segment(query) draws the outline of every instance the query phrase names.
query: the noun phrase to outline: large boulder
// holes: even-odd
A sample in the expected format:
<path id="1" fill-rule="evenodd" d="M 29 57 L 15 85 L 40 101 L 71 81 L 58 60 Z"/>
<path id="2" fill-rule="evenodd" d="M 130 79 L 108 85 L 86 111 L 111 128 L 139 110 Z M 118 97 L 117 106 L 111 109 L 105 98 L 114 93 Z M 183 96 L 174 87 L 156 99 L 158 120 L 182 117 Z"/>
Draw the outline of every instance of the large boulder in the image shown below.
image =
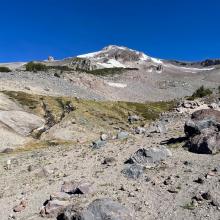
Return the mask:
<path id="1" fill-rule="evenodd" d="M 216 154 L 219 150 L 220 152 L 220 134 L 215 132 L 213 133 L 203 132 L 202 134 L 198 135 L 195 136 L 191 138 L 188 144 L 188 147 L 190 151 L 203 154 Z"/>
<path id="2" fill-rule="evenodd" d="M 74 220 L 72 219 L 79 220 L 134 220 L 133 214 L 130 209 L 128 209 L 120 204 L 120 203 L 114 201 L 108 198 L 104 198 L 106 199 L 98 199 L 94 201 L 85 209 L 80 213 L 76 210 L 74 206 L 71 206 L 66 209 L 59 219 L 66 220 Z"/>
<path id="3" fill-rule="evenodd" d="M 145 168 L 150 168 L 154 167 L 158 165 L 172 155 L 171 151 L 166 148 L 167 147 L 161 146 L 159 147 L 155 147 L 146 149 L 144 148 L 140 149 L 133 154 L 129 159 L 125 161 L 125 168 L 121 171 L 124 176 L 130 179 L 137 179 L 143 176 Z"/>
<path id="4" fill-rule="evenodd" d="M 199 110 L 193 113 L 190 120 L 188 120 L 185 124 L 184 130 L 186 135 L 188 138 L 187 146 L 190 151 L 198 153 L 209 154 L 214 154 L 220 151 L 220 133 L 219 135 L 220 127 L 220 112 L 216 110 L 210 109 L 202 109 L 204 110 Z"/>
<path id="5" fill-rule="evenodd" d="M 144 148 L 140 149 L 133 154 L 127 161 L 124 162 L 127 164 L 137 164 L 147 166 L 151 166 L 160 162 L 167 159 L 168 157 L 172 156 L 172 154 L 170 150 L 163 146 L 159 146 L 161 147 L 155 147 L 146 149 Z"/>

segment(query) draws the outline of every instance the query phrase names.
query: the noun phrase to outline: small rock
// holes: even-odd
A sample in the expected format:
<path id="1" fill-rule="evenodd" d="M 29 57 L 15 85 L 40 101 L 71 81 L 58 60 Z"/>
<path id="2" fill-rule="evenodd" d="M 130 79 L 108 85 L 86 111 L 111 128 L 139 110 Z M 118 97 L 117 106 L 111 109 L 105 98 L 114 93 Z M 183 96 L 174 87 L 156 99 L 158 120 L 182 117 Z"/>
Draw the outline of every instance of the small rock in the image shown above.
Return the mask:
<path id="1" fill-rule="evenodd" d="M 28 88 L 26 85 L 25 89 L 27 90 L 31 90 L 29 86 Z"/>
<path id="2" fill-rule="evenodd" d="M 34 169 L 33 165 L 29 165 L 27 168 L 28 171 L 30 172 L 34 170 Z"/>
<path id="3" fill-rule="evenodd" d="M 36 175 L 37 177 L 42 178 L 49 177 L 49 175 L 53 172 L 45 168 L 42 168 Z"/>
<path id="4" fill-rule="evenodd" d="M 218 109 L 218 104 L 216 103 L 211 103 L 208 107 L 212 109 Z"/>
<path id="5" fill-rule="evenodd" d="M 205 179 L 201 177 L 197 177 L 199 178 L 193 181 L 200 184 L 203 184 L 205 180 L 203 180 Z"/>
<path id="6" fill-rule="evenodd" d="M 95 149 L 98 149 L 102 147 L 106 144 L 106 141 L 103 141 L 100 139 L 97 140 L 92 142 L 92 143 L 91 147 Z"/>
<path id="7" fill-rule="evenodd" d="M 212 202 L 211 203 L 212 205 L 217 207 L 220 208 L 220 201 L 217 197 L 213 197 L 215 198 L 212 198 Z"/>
<path id="8" fill-rule="evenodd" d="M 209 179 L 216 175 L 216 173 L 211 171 L 209 172 L 205 175 L 206 178 Z"/>
<path id="9" fill-rule="evenodd" d="M 6 162 L 6 168 L 7 170 L 11 170 L 12 166 L 11 168 L 11 160 L 9 158 Z"/>
<path id="10" fill-rule="evenodd" d="M 165 180 L 164 181 L 164 185 L 170 185 L 174 184 L 174 178 L 170 176 Z"/>
<path id="11" fill-rule="evenodd" d="M 101 134 L 100 138 L 102 141 L 106 141 L 108 139 L 108 135 L 106 134 Z"/>
<path id="12" fill-rule="evenodd" d="M 19 212 L 23 211 L 26 207 L 26 205 L 27 205 L 25 200 L 22 200 L 19 205 L 16 205 L 13 209 L 14 212 Z"/>
<path id="13" fill-rule="evenodd" d="M 125 131 L 120 132 L 118 133 L 116 138 L 122 140 L 127 139 L 129 135 L 129 133 Z"/>
<path id="14" fill-rule="evenodd" d="M 115 162 L 115 158 L 111 157 L 107 157 L 109 158 L 105 158 L 102 163 L 102 164 L 107 165 L 111 164 L 111 163 Z"/>
<path id="15" fill-rule="evenodd" d="M 138 134 L 145 134 L 146 133 L 146 129 L 143 127 L 139 127 L 135 128 L 135 133 Z"/>
<path id="16" fill-rule="evenodd" d="M 14 150 L 11 148 L 6 148 L 0 153 L 3 153 L 8 154 L 13 152 Z"/>
<path id="17" fill-rule="evenodd" d="M 82 182 L 78 183 L 74 181 L 69 181 L 71 182 L 64 182 L 61 188 L 61 192 L 64 192 L 70 194 L 87 194 L 92 192 L 93 191 L 92 186 L 94 186 L 90 183 L 86 182 Z"/>
<path id="18" fill-rule="evenodd" d="M 56 200 L 65 201 L 70 199 L 70 195 L 64 192 L 57 192 L 50 195 L 50 200 Z"/>
<path id="19" fill-rule="evenodd" d="M 202 193 L 201 195 L 203 199 L 207 200 L 211 200 L 212 198 L 211 194 L 209 193 L 211 192 L 204 192 L 206 193 Z"/>
<path id="20" fill-rule="evenodd" d="M 128 116 L 128 119 L 129 123 L 133 123 L 140 120 L 140 117 L 136 115 L 132 115 Z"/>
<path id="21" fill-rule="evenodd" d="M 173 193 L 178 193 L 179 191 L 176 187 L 172 187 L 168 189 L 168 192 Z"/>

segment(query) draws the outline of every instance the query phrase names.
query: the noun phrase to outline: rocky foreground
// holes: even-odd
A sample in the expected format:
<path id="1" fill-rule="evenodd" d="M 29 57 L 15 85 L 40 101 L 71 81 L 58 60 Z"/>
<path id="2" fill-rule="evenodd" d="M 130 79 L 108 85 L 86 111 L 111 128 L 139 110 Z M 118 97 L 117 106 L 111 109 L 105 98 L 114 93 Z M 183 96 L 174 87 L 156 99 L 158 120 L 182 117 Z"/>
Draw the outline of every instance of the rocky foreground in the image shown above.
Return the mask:
<path id="1" fill-rule="evenodd" d="M 109 219 L 113 220 L 172 219 L 220 219 L 220 158 L 218 153 L 220 149 L 220 105 L 218 97 L 211 100 L 181 101 L 178 106 L 167 112 L 161 113 L 161 103 L 151 108 L 144 106 L 128 106 L 124 103 L 118 103 L 118 109 L 108 103 L 106 105 L 75 99 L 71 101 L 41 97 L 22 95 L 22 101 L 18 93 L 2 93 L 1 122 L 4 118 L 4 127 L 1 123 L 6 138 L 16 134 L 19 138 L 15 144 L 12 139 L 9 147 L 5 147 L 2 141 L 0 164 L 0 196 L 0 212 L 1 220 L 15 219 L 24 220 L 36 220 L 49 219 L 70 220 L 74 219 L 93 220 Z M 12 119 L 6 115 L 5 110 L 15 112 Z M 155 115 L 154 122 L 149 122 L 148 115 Z M 148 114 L 143 114 L 143 108 L 148 110 Z M 16 122 L 15 126 L 11 126 L 12 121 Z M 95 118 L 99 118 L 96 122 L 92 123 Z M 21 116 L 25 120 L 20 120 Z"/>

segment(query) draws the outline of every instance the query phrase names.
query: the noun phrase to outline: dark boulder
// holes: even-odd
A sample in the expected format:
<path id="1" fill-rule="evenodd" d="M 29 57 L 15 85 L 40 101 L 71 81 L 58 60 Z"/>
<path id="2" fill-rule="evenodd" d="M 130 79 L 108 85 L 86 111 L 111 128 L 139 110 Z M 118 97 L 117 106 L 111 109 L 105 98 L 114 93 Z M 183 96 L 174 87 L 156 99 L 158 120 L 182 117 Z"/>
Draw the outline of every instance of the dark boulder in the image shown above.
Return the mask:
<path id="1" fill-rule="evenodd" d="M 202 109 L 204 110 L 200 110 L 193 113 L 190 120 L 188 120 L 185 124 L 184 130 L 187 138 L 188 138 L 186 145 L 190 151 L 197 153 L 208 154 L 214 154 L 220 151 L 220 133 L 219 135 L 220 127 L 220 112 L 216 110 L 210 109 Z"/>

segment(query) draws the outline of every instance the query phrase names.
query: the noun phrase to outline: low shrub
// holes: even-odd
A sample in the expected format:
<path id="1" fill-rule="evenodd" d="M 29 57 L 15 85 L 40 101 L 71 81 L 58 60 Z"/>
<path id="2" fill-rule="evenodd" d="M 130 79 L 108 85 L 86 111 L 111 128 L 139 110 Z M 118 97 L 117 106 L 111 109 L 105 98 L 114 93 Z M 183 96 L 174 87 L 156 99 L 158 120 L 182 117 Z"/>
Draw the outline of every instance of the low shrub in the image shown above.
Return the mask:
<path id="1" fill-rule="evenodd" d="M 2 67 L 4 66 L 0 67 L 0 72 L 11 72 L 11 70 L 7 67 Z"/>
<path id="2" fill-rule="evenodd" d="M 113 68 L 105 68 L 101 69 L 89 70 L 84 70 L 86 73 L 98 76 L 112 76 L 117 74 L 121 74 L 129 70 L 139 70 L 136 68 L 126 68 L 117 67 Z M 84 71 L 82 70 L 77 70 L 80 71 Z"/>
<path id="3" fill-rule="evenodd" d="M 41 71 L 46 71 L 48 69 L 47 66 L 41 63 L 30 62 L 26 64 L 26 71 L 34 72 Z"/>
<path id="4" fill-rule="evenodd" d="M 211 95 L 212 93 L 212 91 L 208 88 L 204 88 L 206 87 L 202 86 L 200 87 L 193 93 L 191 97 L 189 97 L 189 100 L 193 100 L 197 98 L 200 98 Z"/>

